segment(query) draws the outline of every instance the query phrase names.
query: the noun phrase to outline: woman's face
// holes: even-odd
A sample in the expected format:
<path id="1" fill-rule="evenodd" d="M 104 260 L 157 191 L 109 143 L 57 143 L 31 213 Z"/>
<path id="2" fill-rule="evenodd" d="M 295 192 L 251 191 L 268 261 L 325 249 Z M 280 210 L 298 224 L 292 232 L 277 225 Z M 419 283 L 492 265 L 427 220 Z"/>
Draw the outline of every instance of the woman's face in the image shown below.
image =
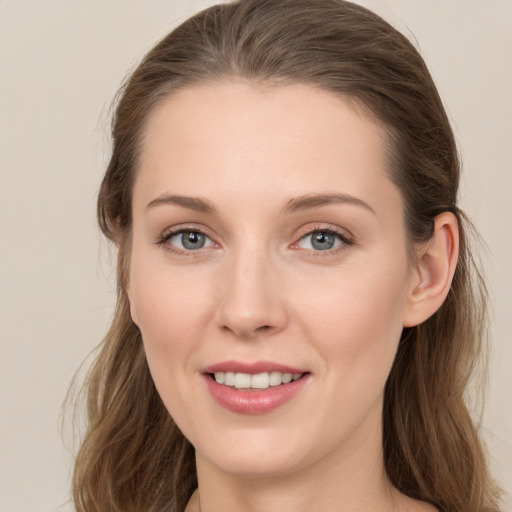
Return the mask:
<path id="1" fill-rule="evenodd" d="M 153 380 L 171 416 L 196 449 L 198 462 L 232 473 L 252 475 L 284 474 L 324 461 L 340 462 L 378 456 L 381 448 L 381 418 L 384 387 L 409 310 L 409 297 L 417 282 L 415 270 L 408 264 L 401 195 L 388 177 L 383 130 L 349 104 L 333 94 L 303 85 L 262 88 L 244 82 L 190 87 L 171 95 L 150 118 L 145 134 L 141 160 L 133 191 L 133 237 L 128 289 L 133 320 L 140 328 Z"/>

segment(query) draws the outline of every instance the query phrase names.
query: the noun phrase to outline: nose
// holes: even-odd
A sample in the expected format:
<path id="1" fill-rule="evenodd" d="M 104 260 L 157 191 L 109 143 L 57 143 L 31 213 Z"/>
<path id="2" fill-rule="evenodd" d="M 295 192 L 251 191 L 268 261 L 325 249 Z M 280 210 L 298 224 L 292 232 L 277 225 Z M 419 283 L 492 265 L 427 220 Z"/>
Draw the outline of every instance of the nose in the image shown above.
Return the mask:
<path id="1" fill-rule="evenodd" d="M 263 336 L 268 336 L 284 329 L 288 320 L 280 274 L 276 264 L 264 251 L 259 251 L 252 249 L 232 256 L 227 262 L 222 276 L 221 295 L 217 309 L 217 323 L 221 329 L 231 333 L 240 339 L 252 339 Z"/>

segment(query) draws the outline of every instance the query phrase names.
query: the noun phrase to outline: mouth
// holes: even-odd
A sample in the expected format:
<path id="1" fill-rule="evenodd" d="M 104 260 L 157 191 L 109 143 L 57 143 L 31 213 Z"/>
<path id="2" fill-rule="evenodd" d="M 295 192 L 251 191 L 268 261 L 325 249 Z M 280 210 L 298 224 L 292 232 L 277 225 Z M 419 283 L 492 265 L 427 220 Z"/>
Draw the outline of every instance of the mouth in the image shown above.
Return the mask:
<path id="1" fill-rule="evenodd" d="M 208 373 L 209 377 L 214 380 L 219 384 L 236 389 L 248 391 L 255 391 L 268 389 L 270 387 L 277 387 L 297 381 L 308 373 L 292 373 L 276 371 L 253 374 L 240 372 L 232 372 L 230 371 L 222 372 Z"/>
<path id="2" fill-rule="evenodd" d="M 204 368 L 202 372 L 210 394 L 219 405 L 233 412 L 241 414 L 261 414 L 269 412 L 280 407 L 300 393 L 311 379 L 311 373 L 300 369 L 264 361 L 249 363 L 228 361 Z"/>

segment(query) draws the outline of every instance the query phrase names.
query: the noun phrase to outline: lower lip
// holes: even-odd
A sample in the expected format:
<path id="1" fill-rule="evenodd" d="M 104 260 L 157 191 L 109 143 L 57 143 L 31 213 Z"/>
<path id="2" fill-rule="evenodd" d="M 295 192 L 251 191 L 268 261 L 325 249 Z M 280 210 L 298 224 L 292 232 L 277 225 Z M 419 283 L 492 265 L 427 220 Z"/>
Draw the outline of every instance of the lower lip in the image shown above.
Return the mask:
<path id="1" fill-rule="evenodd" d="M 265 389 L 248 391 L 244 390 L 240 390 L 217 383 L 210 375 L 204 375 L 209 391 L 213 397 L 220 405 L 229 410 L 236 413 L 252 415 L 263 414 L 274 410 L 290 400 L 300 392 L 309 379 L 307 374 L 296 381 Z"/>

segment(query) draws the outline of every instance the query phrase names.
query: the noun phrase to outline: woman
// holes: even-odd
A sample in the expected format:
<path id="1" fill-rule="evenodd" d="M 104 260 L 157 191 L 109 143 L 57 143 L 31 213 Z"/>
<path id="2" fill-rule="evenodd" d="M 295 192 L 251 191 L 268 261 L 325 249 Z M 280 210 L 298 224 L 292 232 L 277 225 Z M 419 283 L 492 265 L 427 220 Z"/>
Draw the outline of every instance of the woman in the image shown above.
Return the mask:
<path id="1" fill-rule="evenodd" d="M 459 165 L 451 128 L 429 72 L 414 47 L 383 20 L 359 6 L 341 0 L 244 0 L 207 9 L 179 27 L 152 49 L 123 87 L 113 120 L 113 154 L 99 193 L 98 214 L 103 233 L 119 247 L 119 297 L 115 318 L 87 382 L 89 426 L 75 465 L 74 496 L 78 511 L 164 511 L 273 510 L 496 511 L 498 494 L 488 475 L 483 450 L 464 401 L 465 386 L 480 350 L 485 314 L 485 287 L 470 255 L 467 239 L 468 223 L 457 205 Z"/>

